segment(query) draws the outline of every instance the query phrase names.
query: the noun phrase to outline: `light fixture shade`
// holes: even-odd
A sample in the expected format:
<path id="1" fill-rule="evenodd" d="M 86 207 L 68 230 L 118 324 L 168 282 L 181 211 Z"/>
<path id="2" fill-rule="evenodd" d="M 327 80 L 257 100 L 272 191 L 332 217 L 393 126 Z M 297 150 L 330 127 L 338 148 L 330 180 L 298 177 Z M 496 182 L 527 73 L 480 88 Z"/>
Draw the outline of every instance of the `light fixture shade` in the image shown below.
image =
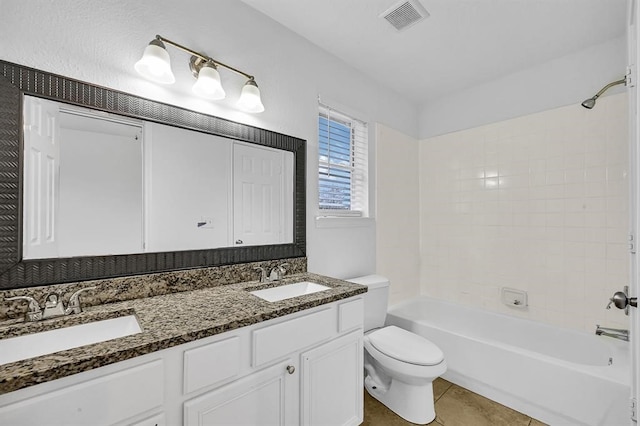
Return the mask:
<path id="1" fill-rule="evenodd" d="M 160 41 L 154 39 L 145 49 L 142 58 L 136 62 L 135 67 L 136 71 L 141 75 L 146 78 L 157 83 L 166 84 L 171 84 L 175 82 L 175 78 L 172 72 L 169 55 L 165 48 L 164 44 Z"/>
<path id="2" fill-rule="evenodd" d="M 240 97 L 237 104 L 240 108 L 247 112 L 254 113 L 259 113 L 265 110 L 264 106 L 261 101 L 260 91 L 257 85 L 253 79 L 251 79 L 243 86 Z"/>
<path id="3" fill-rule="evenodd" d="M 220 76 L 217 70 L 213 64 L 208 63 L 203 65 L 198 73 L 197 81 L 195 83 L 192 88 L 194 93 L 201 97 L 213 100 L 225 99 L 226 94 L 221 84 Z"/>

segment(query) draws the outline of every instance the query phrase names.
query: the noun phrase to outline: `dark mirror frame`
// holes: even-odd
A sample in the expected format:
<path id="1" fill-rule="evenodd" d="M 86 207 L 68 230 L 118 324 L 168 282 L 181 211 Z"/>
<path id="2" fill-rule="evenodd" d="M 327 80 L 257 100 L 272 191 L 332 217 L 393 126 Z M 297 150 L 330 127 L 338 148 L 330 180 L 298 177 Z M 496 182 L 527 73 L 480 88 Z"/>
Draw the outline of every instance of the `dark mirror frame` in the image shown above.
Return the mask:
<path id="1" fill-rule="evenodd" d="M 306 170 L 306 141 L 301 139 L 162 103 L 39 70 L 0 60 L 0 290 L 58 283 L 143 274 L 174 270 L 306 256 Z M 22 123 L 24 94 L 192 130 L 292 152 L 294 156 L 294 238 L 291 244 L 217 248 L 213 249 L 106 256 L 96 256 L 27 260 L 22 260 L 22 234 L 23 138 Z"/>

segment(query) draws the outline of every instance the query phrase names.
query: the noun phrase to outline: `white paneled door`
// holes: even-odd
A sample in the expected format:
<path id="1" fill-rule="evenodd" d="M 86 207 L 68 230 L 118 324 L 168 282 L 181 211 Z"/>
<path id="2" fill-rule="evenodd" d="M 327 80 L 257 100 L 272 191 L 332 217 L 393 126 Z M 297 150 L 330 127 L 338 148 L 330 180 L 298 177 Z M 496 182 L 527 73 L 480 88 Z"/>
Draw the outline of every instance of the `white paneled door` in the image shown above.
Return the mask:
<path id="1" fill-rule="evenodd" d="M 235 143 L 233 156 L 234 160 L 233 182 L 234 202 L 234 241 L 236 246 L 274 244 L 287 242 L 284 229 L 287 215 L 286 206 L 291 205 L 291 194 L 286 195 L 285 178 L 285 154 L 281 151 Z"/>
<path id="2" fill-rule="evenodd" d="M 24 97 L 24 166 L 25 174 L 24 178 L 25 186 L 24 195 L 30 198 L 24 200 L 23 204 L 30 207 L 23 209 L 24 248 L 23 257 L 28 258 L 42 258 L 57 257 L 58 253 L 56 229 L 56 215 L 58 199 L 59 181 L 59 158 L 60 154 L 59 137 L 59 106 L 54 102 L 32 97 Z"/>

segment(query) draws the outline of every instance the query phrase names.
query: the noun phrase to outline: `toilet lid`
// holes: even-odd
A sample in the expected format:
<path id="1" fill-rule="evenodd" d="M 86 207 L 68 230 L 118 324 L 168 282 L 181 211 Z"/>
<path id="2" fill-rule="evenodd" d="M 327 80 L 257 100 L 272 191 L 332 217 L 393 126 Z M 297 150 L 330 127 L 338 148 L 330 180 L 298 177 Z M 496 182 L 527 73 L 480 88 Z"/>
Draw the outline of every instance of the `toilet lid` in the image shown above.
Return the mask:
<path id="1" fill-rule="evenodd" d="M 439 364 L 444 358 L 442 351 L 434 344 L 428 340 L 420 336 L 395 326 L 388 326 L 368 334 L 370 343 L 379 351 L 388 356 L 397 360 L 413 364 L 426 366 Z"/>

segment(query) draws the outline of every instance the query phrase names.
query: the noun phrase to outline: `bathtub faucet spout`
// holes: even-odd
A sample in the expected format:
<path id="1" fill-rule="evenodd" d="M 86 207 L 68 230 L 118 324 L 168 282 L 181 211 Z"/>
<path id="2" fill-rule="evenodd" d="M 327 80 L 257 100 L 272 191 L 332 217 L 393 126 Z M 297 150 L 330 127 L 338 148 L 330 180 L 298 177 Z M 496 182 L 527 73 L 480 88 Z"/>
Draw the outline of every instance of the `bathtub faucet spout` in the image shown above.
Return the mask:
<path id="1" fill-rule="evenodd" d="M 595 334 L 600 336 L 600 335 L 604 336 L 611 337 L 626 341 L 629 341 L 629 331 L 626 329 L 618 329 L 602 327 L 600 325 L 596 325 L 596 329 Z"/>

